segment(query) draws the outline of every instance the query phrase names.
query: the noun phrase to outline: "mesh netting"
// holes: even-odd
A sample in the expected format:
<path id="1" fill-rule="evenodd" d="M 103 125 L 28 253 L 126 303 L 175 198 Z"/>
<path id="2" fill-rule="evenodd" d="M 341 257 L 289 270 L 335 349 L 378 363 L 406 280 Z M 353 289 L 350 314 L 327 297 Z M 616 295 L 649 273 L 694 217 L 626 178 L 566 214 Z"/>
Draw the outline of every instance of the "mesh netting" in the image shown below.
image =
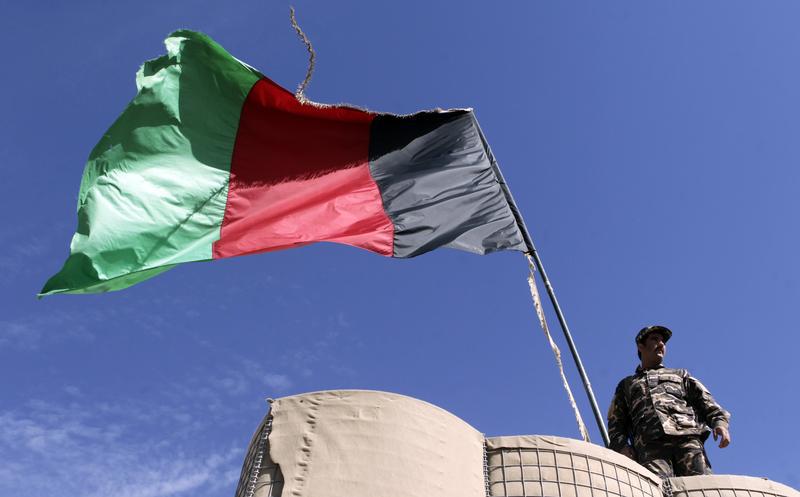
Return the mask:
<path id="1" fill-rule="evenodd" d="M 595 453 L 602 449 L 596 446 L 585 452 L 580 450 L 582 442 L 574 441 L 557 448 L 551 442 L 542 447 L 531 447 L 537 444 L 521 443 L 517 446 L 490 448 L 488 452 L 488 468 L 490 495 L 509 497 L 661 497 L 659 482 L 653 475 L 636 470 L 632 464 L 625 464 L 609 450 L 609 458 Z M 541 438 L 551 441 L 557 437 Z M 524 437 L 529 441 L 538 437 Z"/>
<path id="2" fill-rule="evenodd" d="M 240 497 L 280 497 L 283 489 L 283 478 L 279 466 L 272 461 L 269 455 L 269 435 L 272 429 L 272 416 L 268 413 L 263 420 L 252 438 L 247 450 L 235 496 Z"/>
<path id="3" fill-rule="evenodd" d="M 702 476 L 671 478 L 674 497 L 800 497 L 800 493 L 790 487 L 765 479 L 745 476 L 725 475 Z"/>

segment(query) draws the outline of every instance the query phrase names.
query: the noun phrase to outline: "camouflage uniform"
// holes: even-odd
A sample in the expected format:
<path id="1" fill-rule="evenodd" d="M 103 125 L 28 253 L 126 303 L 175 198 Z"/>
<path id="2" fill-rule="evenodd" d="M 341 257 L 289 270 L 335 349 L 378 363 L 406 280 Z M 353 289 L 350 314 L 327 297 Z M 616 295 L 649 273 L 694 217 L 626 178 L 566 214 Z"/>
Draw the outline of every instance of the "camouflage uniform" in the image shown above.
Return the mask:
<path id="1" fill-rule="evenodd" d="M 668 368 L 661 366 L 644 370 L 639 365 L 634 375 L 625 378 L 618 384 L 608 414 L 610 448 L 619 452 L 632 441 L 637 461 L 661 477 L 686 476 L 711 473 L 703 444 L 712 429 L 718 426 L 728 427 L 730 415 L 713 398 L 706 388 L 685 370 Z"/>

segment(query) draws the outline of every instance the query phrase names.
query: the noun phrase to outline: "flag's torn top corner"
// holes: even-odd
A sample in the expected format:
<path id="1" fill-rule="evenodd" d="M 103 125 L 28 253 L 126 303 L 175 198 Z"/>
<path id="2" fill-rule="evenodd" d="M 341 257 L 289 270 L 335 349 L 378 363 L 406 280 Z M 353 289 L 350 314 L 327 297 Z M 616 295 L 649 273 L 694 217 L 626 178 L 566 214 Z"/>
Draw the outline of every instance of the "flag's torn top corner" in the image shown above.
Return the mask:
<path id="1" fill-rule="evenodd" d="M 467 113 L 474 114 L 474 109 L 470 107 L 460 108 L 450 108 L 446 109 L 438 107 L 431 109 L 425 109 L 411 113 L 405 114 L 395 114 L 384 112 L 377 112 L 373 111 L 372 113 L 378 115 L 389 115 L 400 119 L 413 117 L 422 114 L 462 114 Z"/>

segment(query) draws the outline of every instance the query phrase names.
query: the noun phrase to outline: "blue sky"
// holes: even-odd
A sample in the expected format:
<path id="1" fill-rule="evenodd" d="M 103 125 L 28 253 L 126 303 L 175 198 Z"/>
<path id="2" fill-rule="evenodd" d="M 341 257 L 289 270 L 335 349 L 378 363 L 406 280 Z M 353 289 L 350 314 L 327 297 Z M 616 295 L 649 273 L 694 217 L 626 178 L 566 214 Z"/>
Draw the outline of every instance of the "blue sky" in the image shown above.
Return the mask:
<path id="1" fill-rule="evenodd" d="M 57 296 L 36 302 L 34 295 L 65 260 L 76 222 L 75 207 L 82 167 L 90 150 L 135 93 L 134 75 L 140 64 L 163 53 L 163 38 L 178 27 L 202 31 L 285 87 L 294 88 L 305 75 L 307 54 L 288 23 L 288 4 L 277 2 L 7 2 L 3 0 L 0 36 L 4 50 L 0 122 L 0 166 L 3 176 L 0 288 L 0 497 L 50 496 L 53 488 L 73 497 L 232 496 L 247 441 L 266 410 L 265 398 L 323 389 L 354 388 L 398 392 L 440 405 L 489 435 L 537 433 L 579 437 L 550 349 L 537 323 L 526 284 L 526 262 L 518 252 L 479 256 L 443 249 L 412 260 L 393 260 L 345 246 L 322 244 L 284 252 L 183 266 L 123 292 L 96 296 Z M 299 20 L 318 52 L 317 66 L 307 96 L 322 103 L 348 102 L 379 111 L 402 113 L 437 107 L 474 107 L 531 231 L 566 314 L 603 412 L 618 381 L 637 366 L 633 338 L 641 326 L 658 322 L 674 329 L 666 363 L 691 370 L 733 415 L 729 449 L 708 448 L 715 472 L 763 476 L 798 487 L 797 379 L 800 214 L 800 71 L 798 65 L 800 4 L 793 2 L 569 2 L 540 0 L 532 2 L 295 2 Z M 593 441 L 602 442 L 562 338 L 555 334 Z"/>

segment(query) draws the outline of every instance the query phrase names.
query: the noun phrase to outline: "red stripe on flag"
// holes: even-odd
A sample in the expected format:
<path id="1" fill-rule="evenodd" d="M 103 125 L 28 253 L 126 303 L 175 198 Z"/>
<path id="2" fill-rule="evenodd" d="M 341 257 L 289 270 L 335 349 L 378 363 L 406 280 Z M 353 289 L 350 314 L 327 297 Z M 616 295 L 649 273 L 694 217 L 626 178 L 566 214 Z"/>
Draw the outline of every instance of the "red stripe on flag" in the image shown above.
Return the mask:
<path id="1" fill-rule="evenodd" d="M 393 252 L 393 225 L 384 210 L 379 189 L 370 175 L 368 158 L 371 114 L 357 109 L 342 107 L 322 107 L 298 102 L 293 95 L 268 79 L 261 79 L 252 89 L 243 108 L 232 159 L 228 197 L 219 240 L 213 246 L 213 258 L 220 258 L 283 249 L 320 241 L 340 242 L 390 256 Z"/>

